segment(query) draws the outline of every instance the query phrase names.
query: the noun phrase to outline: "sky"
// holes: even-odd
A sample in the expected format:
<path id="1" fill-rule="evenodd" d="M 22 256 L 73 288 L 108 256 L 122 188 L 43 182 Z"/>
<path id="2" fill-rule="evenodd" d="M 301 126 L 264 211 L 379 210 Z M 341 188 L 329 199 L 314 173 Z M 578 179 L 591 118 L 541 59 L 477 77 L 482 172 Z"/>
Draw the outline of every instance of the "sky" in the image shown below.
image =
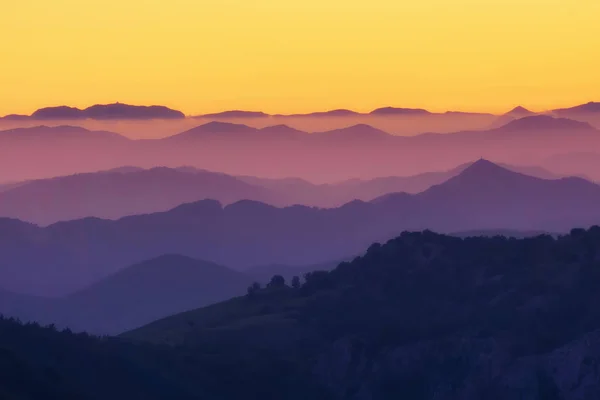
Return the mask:
<path id="1" fill-rule="evenodd" d="M 600 99 L 600 0 L 233 0 L 3 0 L 0 18 L 0 114 L 29 113 L 40 107 L 66 104 L 81 107 L 98 103 L 163 104 L 193 115 L 232 109 L 260 110 L 272 113 L 292 113 L 341 108 L 367 111 L 381 106 L 422 107 L 434 111 L 455 110 L 501 112 L 520 104 L 538 111 L 577 104 Z"/>

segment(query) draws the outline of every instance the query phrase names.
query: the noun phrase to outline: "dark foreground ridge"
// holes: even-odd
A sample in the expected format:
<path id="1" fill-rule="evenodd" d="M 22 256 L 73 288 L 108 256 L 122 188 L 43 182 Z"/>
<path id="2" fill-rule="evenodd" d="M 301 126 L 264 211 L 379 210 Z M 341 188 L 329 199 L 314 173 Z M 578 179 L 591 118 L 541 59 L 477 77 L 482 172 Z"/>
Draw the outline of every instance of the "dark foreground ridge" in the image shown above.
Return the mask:
<path id="1" fill-rule="evenodd" d="M 209 398 L 228 399 L 503 399 L 600 399 L 600 309 L 596 306 L 600 300 L 600 226 L 586 230 L 579 229 L 556 239 L 548 235 L 524 239 L 472 237 L 463 239 L 429 232 L 407 233 L 382 245 L 373 244 L 363 257 L 339 265 L 334 271 L 308 273 L 304 282 L 273 277 L 268 287 L 250 286 L 247 295 L 201 309 L 169 317 L 118 337 L 100 339 L 0 320 L 0 398 L 55 399 L 167 399 Z"/>

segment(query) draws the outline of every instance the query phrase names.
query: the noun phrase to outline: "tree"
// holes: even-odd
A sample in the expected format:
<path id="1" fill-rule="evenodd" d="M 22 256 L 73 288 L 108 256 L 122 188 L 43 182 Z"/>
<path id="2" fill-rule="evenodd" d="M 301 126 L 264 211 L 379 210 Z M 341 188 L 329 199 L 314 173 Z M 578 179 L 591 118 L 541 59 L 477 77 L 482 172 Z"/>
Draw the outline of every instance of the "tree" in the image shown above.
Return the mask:
<path id="1" fill-rule="evenodd" d="M 292 279 L 291 284 L 292 288 L 296 289 L 300 288 L 301 284 L 300 279 L 298 276 L 294 276 Z"/>
<path id="2" fill-rule="evenodd" d="M 283 276 L 279 275 L 276 275 L 272 277 L 271 280 L 267 286 L 269 288 L 280 288 L 285 286 L 285 279 Z"/>
<path id="3" fill-rule="evenodd" d="M 248 297 L 252 297 L 261 289 L 261 285 L 257 282 L 255 282 L 247 288 L 247 295 Z"/>

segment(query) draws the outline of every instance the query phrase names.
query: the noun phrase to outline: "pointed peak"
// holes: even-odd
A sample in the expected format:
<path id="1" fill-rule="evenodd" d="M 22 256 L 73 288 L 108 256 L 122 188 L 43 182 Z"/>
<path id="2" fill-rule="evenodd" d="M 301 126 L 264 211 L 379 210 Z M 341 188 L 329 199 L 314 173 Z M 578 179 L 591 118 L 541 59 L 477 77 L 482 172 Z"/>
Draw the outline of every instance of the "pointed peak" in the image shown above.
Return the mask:
<path id="1" fill-rule="evenodd" d="M 242 124 L 238 124 L 223 122 L 214 121 L 199 126 L 191 129 L 181 134 L 182 135 L 191 135 L 201 133 L 244 133 L 255 132 L 257 129 Z"/>
<path id="2" fill-rule="evenodd" d="M 343 128 L 318 133 L 324 135 L 344 135 L 363 136 L 367 136 L 371 137 L 376 136 L 390 136 L 388 133 L 372 126 L 367 124 L 358 124 Z"/>
<path id="3" fill-rule="evenodd" d="M 534 115 L 535 113 L 522 106 L 517 106 L 505 114 L 505 115 L 514 116 L 527 116 Z"/>
<path id="4" fill-rule="evenodd" d="M 306 133 L 302 131 L 289 126 L 290 125 L 280 124 L 276 125 L 270 126 L 260 129 L 261 132 L 274 133 Z"/>

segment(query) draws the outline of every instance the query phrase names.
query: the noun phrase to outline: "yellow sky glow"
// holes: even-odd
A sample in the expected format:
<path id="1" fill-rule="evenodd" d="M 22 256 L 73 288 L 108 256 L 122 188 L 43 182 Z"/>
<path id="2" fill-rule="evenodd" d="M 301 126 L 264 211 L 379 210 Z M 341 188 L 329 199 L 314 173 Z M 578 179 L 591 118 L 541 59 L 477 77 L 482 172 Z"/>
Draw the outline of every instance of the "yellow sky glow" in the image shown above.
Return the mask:
<path id="1" fill-rule="evenodd" d="M 600 99 L 600 0 L 168 0 L 21 0 L 6 2 L 0 9 L 0 114 L 29 113 L 41 106 L 65 104 L 82 107 L 97 103 L 163 104 L 193 114 L 235 109 L 261 110 L 273 113 L 292 113 L 338 108 L 366 111 L 385 105 L 426 108 L 436 111 L 451 109 L 497 112 L 521 103 L 537 111 Z"/>

